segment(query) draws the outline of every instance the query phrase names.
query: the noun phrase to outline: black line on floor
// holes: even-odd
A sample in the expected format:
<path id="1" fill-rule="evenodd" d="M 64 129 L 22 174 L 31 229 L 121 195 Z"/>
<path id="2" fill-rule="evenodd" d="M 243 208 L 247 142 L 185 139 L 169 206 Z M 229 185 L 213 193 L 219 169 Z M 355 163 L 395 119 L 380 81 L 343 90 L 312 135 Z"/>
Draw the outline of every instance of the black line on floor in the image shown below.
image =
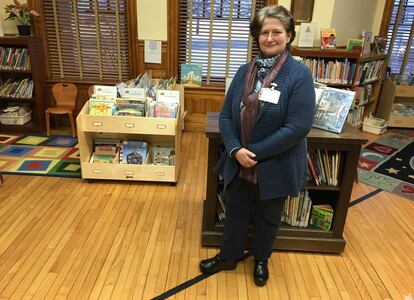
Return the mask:
<path id="1" fill-rule="evenodd" d="M 160 295 L 153 298 L 151 299 L 154 300 L 160 300 L 165 299 L 189 287 L 217 273 L 213 273 L 211 274 L 201 274 L 177 286 L 167 291 Z"/>
<path id="2" fill-rule="evenodd" d="M 191 286 L 219 272 L 213 272 L 215 273 L 207 274 L 201 274 L 177 286 L 167 291 L 162 294 L 151 299 L 152 300 L 162 300 L 167 298 Z M 251 252 L 246 252 L 243 258 L 239 260 L 239 262 L 251 256 Z"/>
<path id="3" fill-rule="evenodd" d="M 355 200 L 350 203 L 349 203 L 348 207 L 351 207 L 357 204 L 362 202 L 363 201 L 368 199 L 369 198 L 374 196 L 382 191 L 381 189 L 377 189 L 373 191 Z"/>

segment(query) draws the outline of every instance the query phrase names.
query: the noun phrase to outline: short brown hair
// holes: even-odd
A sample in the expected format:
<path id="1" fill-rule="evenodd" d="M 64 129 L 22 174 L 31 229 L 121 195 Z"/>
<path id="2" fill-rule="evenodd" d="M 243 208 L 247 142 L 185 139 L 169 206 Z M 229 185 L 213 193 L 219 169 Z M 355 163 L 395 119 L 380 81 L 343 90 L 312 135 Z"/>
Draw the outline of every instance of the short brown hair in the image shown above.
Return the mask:
<path id="1" fill-rule="evenodd" d="M 296 34 L 295 29 L 295 22 L 292 16 L 288 10 L 284 6 L 280 5 L 272 5 L 270 6 L 266 6 L 259 10 L 257 14 L 254 17 L 250 24 L 250 33 L 256 42 L 257 45 L 259 45 L 259 38 L 262 26 L 265 18 L 275 18 L 279 20 L 282 24 L 289 35 L 290 33 L 290 41 L 286 44 L 290 45 L 294 39 Z"/>

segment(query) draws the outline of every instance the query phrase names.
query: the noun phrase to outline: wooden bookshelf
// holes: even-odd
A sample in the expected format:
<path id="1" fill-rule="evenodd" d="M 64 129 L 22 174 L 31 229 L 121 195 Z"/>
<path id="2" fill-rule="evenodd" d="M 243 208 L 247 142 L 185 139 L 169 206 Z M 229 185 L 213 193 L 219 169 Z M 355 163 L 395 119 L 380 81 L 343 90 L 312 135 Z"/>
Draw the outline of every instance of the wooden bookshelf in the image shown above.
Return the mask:
<path id="1" fill-rule="evenodd" d="M 345 49 L 337 49 L 303 48 L 293 47 L 292 51 L 292 55 L 307 59 L 314 59 L 326 63 L 329 61 L 334 62 L 342 62 L 347 61 L 351 66 L 349 82 L 343 83 L 320 81 L 322 83 L 335 88 L 344 88 L 354 90 L 360 89 L 361 91 L 369 87 L 370 93 L 366 92 L 370 97 L 352 105 L 350 112 L 354 120 L 353 124 L 356 126 L 360 126 L 365 116 L 376 112 L 382 83 L 386 69 L 386 54 L 375 54 L 373 53 L 361 56 L 359 52 L 355 51 L 348 51 Z M 375 66 L 376 63 L 381 66 L 377 72 L 373 72 L 372 77 L 369 76 L 370 72 L 365 70 L 370 70 L 370 66 Z M 312 71 L 315 78 L 315 70 Z M 352 71 L 352 65 L 354 66 Z"/>
<path id="2" fill-rule="evenodd" d="M 28 103 L 32 111 L 32 116 L 30 121 L 23 125 L 6 125 L 0 124 L 0 132 L 32 132 L 43 133 L 45 130 L 45 122 L 44 118 L 45 112 L 46 84 L 46 71 L 44 54 L 41 39 L 36 37 L 7 36 L 5 37 L 0 37 L 0 47 L 21 48 L 27 48 L 30 59 L 31 67 L 30 71 L 10 70 L 0 70 L 0 75 L 3 82 L 9 78 L 13 79 L 17 78 L 21 79 L 28 78 L 33 81 L 33 97 L 28 99 L 16 98 L 10 98 L 0 97 L 0 106 L 5 107 L 10 103 Z"/>
<path id="3" fill-rule="evenodd" d="M 278 235 L 273 244 L 273 249 L 338 253 L 342 252 L 346 242 L 343 237 L 343 232 L 356 169 L 361 147 L 367 140 L 357 129 L 346 123 L 341 134 L 337 134 L 317 129 L 312 129 L 307 138 L 309 148 L 318 149 L 337 150 L 343 153 L 342 167 L 340 173 L 340 185 L 336 187 L 322 185 L 318 186 L 309 183 L 306 187 L 311 195 L 313 203 L 320 204 L 328 201 L 334 208 L 334 219 L 330 230 L 326 231 L 310 226 L 305 228 L 293 227 L 282 224 Z M 223 230 L 223 223 L 218 220 L 216 209 L 217 205 L 218 176 L 213 170 L 219 159 L 219 148 L 222 143 L 218 126 L 218 113 L 208 113 L 205 132 L 208 139 L 208 160 L 206 198 L 204 205 L 202 231 L 202 246 L 219 246 Z"/>

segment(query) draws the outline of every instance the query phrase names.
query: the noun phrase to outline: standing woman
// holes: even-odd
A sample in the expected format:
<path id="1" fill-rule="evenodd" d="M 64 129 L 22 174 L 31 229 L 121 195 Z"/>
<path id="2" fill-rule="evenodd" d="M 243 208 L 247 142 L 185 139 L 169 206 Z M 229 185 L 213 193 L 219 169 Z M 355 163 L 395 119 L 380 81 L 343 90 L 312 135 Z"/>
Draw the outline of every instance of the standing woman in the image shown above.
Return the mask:
<path id="1" fill-rule="evenodd" d="M 228 91 L 219 119 L 220 132 L 226 149 L 217 166 L 217 171 L 223 175 L 226 194 L 226 212 L 224 232 L 219 253 L 215 257 L 200 261 L 200 270 L 204 273 L 212 273 L 222 270 L 231 270 L 236 268 L 237 262 L 244 256 L 244 248 L 249 226 L 252 225 L 252 250 L 255 260 L 253 277 L 256 285 L 262 286 L 266 284 L 268 277 L 267 261 L 272 253 L 272 245 L 278 230 L 285 201 L 288 196 L 296 196 L 304 187 L 307 177 L 307 165 L 306 156 L 307 150 L 306 137 L 311 127 L 315 110 L 315 96 L 312 76 L 307 67 L 292 58 L 289 47 L 295 36 L 295 23 L 288 10 L 282 6 L 273 5 L 262 8 L 250 23 L 250 32 L 260 49 L 258 56 L 250 63 L 239 68 Z"/>

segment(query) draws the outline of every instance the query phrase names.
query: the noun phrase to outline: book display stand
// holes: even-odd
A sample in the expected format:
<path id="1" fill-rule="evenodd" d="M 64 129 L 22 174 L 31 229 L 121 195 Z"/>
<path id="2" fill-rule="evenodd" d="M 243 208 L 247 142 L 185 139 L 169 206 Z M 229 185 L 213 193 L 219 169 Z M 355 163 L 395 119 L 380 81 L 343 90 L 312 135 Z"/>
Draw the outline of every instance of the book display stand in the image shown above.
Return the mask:
<path id="1" fill-rule="evenodd" d="M 345 123 L 342 133 L 338 134 L 313 128 L 307 138 L 309 149 L 322 149 L 330 151 L 340 151 L 342 156 L 337 186 L 322 184 L 317 185 L 310 182 L 306 186 L 313 204 L 329 204 L 334 210 L 332 226 L 326 231 L 311 225 L 307 227 L 293 227 L 283 223 L 280 228 L 279 233 L 273 244 L 273 249 L 309 251 L 333 253 L 339 253 L 343 251 L 345 244 L 343 233 L 349 203 L 361 147 L 367 141 L 357 129 Z M 217 214 L 217 207 L 220 203 L 217 194 L 221 187 L 219 176 L 214 172 L 214 168 L 218 161 L 222 143 L 218 127 L 218 113 L 207 113 L 206 135 L 209 141 L 208 146 L 208 157 L 206 199 L 204 203 L 202 230 L 202 246 L 220 246 L 224 223 Z"/>
<path id="2" fill-rule="evenodd" d="M 181 134 L 182 134 L 184 114 L 184 90 L 182 86 L 175 85 L 180 92 L 180 105 L 179 112 L 175 118 L 136 117 L 130 116 L 117 116 L 95 115 L 88 114 L 88 102 L 84 105 L 77 118 L 78 135 L 80 155 L 80 160 L 83 179 L 100 179 L 150 181 L 167 182 L 176 183 L 178 179 L 179 169 L 181 161 L 180 154 Z M 149 145 L 168 144 L 173 145 L 175 154 L 174 165 L 162 165 L 152 164 L 152 157 L 148 157 L 147 161 L 142 164 L 112 163 L 101 163 L 89 162 L 94 150 L 94 140 L 103 138 L 109 138 L 123 140 L 139 140 L 146 141 Z M 152 151 L 148 151 L 150 156 Z"/>
<path id="3" fill-rule="evenodd" d="M 0 46 L 2 46 L 0 75 L 1 79 L 1 87 L 8 83 L 18 83 L 10 91 L 8 88 L 7 96 L 0 96 L 1 105 L 2 109 L 8 106 L 25 105 L 31 110 L 31 114 L 29 113 L 23 116 L 12 117 L 3 117 L 0 126 L 0 132 L 8 132 L 43 133 L 45 130 L 45 105 L 44 100 L 46 96 L 46 73 L 45 62 L 41 39 L 36 37 L 7 36 L 5 37 L 0 37 Z M 33 92 L 31 97 L 21 95 L 30 81 L 32 81 L 33 87 Z"/>

